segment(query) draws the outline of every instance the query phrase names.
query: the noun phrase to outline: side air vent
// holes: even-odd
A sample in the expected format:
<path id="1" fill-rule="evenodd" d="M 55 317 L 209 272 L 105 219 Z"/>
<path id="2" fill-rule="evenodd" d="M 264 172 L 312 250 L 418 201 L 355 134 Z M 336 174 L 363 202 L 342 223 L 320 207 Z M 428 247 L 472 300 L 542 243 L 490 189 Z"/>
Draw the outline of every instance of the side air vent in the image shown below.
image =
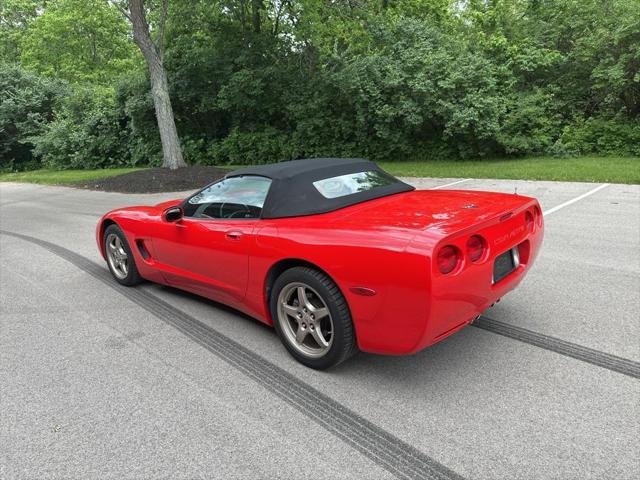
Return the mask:
<path id="1" fill-rule="evenodd" d="M 148 260 L 151 258 L 149 253 L 144 244 L 144 240 L 136 240 L 136 244 L 139 251 L 144 260 Z"/>

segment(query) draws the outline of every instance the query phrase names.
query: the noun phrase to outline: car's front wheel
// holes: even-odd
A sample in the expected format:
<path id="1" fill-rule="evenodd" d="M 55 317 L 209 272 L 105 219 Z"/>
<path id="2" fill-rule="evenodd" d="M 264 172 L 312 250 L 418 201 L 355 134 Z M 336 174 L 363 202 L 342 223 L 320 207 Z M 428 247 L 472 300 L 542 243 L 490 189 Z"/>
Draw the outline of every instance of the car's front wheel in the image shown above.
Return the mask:
<path id="1" fill-rule="evenodd" d="M 273 285 L 270 304 L 271 313 L 277 333 L 291 355 L 306 366 L 316 369 L 326 369 L 334 366 L 347 359 L 357 351 L 354 328 L 346 300 L 334 282 L 323 273 L 311 268 L 303 267 L 294 267 L 281 274 Z"/>
<path id="2" fill-rule="evenodd" d="M 137 269 L 131 249 L 123 232 L 117 225 L 113 224 L 105 228 L 103 240 L 105 255 L 109 269 L 114 278 L 121 284 L 131 286 L 141 283 L 142 279 Z"/>

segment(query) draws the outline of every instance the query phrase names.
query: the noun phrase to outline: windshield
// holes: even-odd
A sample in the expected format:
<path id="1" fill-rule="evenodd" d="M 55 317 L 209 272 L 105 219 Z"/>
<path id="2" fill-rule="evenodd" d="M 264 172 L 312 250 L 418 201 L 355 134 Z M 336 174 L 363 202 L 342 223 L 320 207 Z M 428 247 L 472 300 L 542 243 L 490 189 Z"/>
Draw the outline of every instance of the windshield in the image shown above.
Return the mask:
<path id="1" fill-rule="evenodd" d="M 226 178 L 207 187 L 190 198 L 183 206 L 185 217 L 204 218 L 213 218 L 242 219 L 259 218 L 272 181 L 268 178 L 257 176 L 242 176 Z"/>

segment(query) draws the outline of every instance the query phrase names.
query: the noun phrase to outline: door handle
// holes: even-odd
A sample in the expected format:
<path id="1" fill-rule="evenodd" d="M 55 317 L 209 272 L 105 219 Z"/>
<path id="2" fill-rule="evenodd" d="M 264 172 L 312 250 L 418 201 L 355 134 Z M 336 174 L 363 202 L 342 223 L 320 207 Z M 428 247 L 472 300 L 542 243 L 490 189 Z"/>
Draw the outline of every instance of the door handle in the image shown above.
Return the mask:
<path id="1" fill-rule="evenodd" d="M 226 232 L 226 237 L 227 239 L 237 241 L 238 239 L 239 241 L 242 236 L 242 232 L 238 231 L 232 231 L 234 230 Z"/>

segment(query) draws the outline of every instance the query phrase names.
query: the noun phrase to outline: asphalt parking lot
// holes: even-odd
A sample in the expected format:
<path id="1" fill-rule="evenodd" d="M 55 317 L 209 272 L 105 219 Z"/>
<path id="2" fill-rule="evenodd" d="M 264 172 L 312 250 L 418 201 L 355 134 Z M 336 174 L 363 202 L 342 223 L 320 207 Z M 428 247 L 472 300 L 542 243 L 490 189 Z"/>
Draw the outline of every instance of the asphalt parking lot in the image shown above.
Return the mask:
<path id="1" fill-rule="evenodd" d="M 180 478 L 385 479 L 390 478 L 503 479 L 636 479 L 640 464 L 640 186 L 503 180 L 411 179 L 420 188 L 447 188 L 502 191 L 538 197 L 546 214 L 545 242 L 536 264 L 522 285 L 489 311 L 481 322 L 412 357 L 389 357 L 361 354 L 328 373 L 303 368 L 288 356 L 272 330 L 232 310 L 185 293 L 152 284 L 125 290 L 110 280 L 93 238 L 96 221 L 108 209 L 135 204 L 153 204 L 180 194 L 130 195 L 21 184 L 0 184 L 0 478 Z"/>

